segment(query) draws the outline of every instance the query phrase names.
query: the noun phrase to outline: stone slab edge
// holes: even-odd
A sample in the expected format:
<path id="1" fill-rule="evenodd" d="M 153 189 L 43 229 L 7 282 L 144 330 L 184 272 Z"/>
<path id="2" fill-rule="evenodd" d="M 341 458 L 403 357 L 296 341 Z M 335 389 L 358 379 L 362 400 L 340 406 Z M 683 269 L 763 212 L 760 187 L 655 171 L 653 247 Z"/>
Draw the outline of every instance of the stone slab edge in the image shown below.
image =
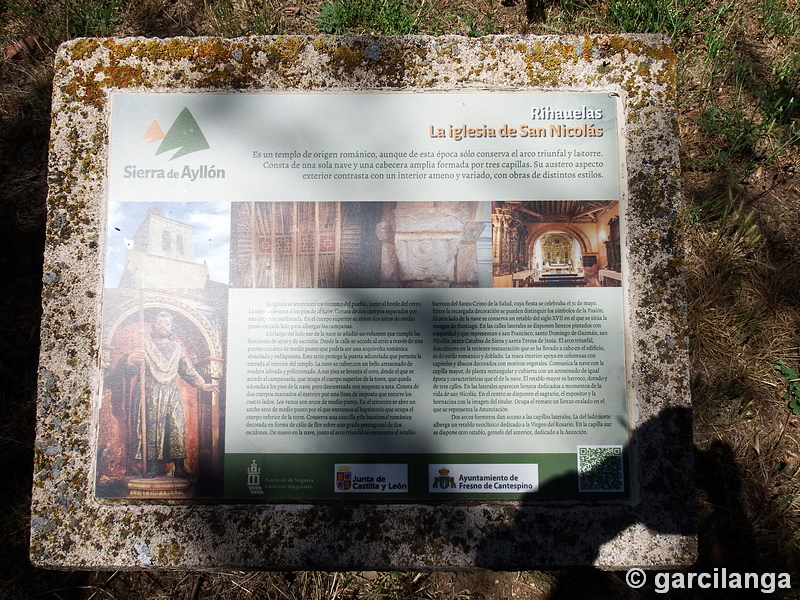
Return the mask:
<path id="1" fill-rule="evenodd" d="M 40 567 L 74 568 L 394 569 L 522 569 L 592 564 L 605 569 L 678 567 L 695 561 L 696 542 L 682 233 L 677 222 L 681 206 L 675 101 L 675 57 L 666 37 L 647 35 L 599 36 L 381 37 L 306 37 L 77 39 L 64 44 L 57 53 L 53 100 L 36 451 L 31 524 L 31 558 Z M 98 400 L 104 203 L 110 92 L 117 90 L 168 92 L 351 90 L 606 90 L 621 94 L 625 108 L 628 193 L 621 204 L 627 220 L 628 310 L 630 326 L 629 388 L 632 396 L 632 474 L 636 484 L 634 501 L 621 505 L 486 503 L 393 504 L 352 503 L 255 505 L 116 503 L 93 498 L 95 405 Z"/>

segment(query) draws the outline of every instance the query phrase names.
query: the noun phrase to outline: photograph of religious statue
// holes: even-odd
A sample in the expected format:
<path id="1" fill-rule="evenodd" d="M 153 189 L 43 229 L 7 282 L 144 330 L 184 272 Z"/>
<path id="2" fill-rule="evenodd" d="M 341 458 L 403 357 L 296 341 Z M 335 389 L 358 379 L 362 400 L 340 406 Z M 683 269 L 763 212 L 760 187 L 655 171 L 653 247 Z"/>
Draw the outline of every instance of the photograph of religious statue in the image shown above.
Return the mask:
<path id="1" fill-rule="evenodd" d="M 227 326 L 228 205 L 126 203 L 110 206 L 108 227 L 120 235 L 109 235 L 103 308 L 103 389 L 98 419 L 96 495 L 100 497 L 154 499 L 216 496 L 222 486 L 225 342 Z"/>
<path id="2" fill-rule="evenodd" d="M 178 377 L 188 384 L 204 392 L 219 392 L 218 385 L 207 383 L 190 362 L 181 343 L 175 340 L 172 314 L 166 311 L 160 311 L 151 325 L 149 336 L 142 336 L 141 347 L 130 353 L 124 366 L 138 371 L 138 386 L 132 386 L 141 411 L 133 411 L 137 441 L 134 459 L 142 463 L 141 471 L 146 478 L 164 475 L 166 464 L 172 462 L 174 477 L 188 479 L 190 475 L 185 466 L 186 452 L 186 429 L 182 398 Z"/>
<path id="3" fill-rule="evenodd" d="M 622 283 L 622 264 L 619 201 L 499 201 L 492 203 L 492 257 L 493 287 L 620 287 Z"/>
<path id="4" fill-rule="evenodd" d="M 489 202 L 235 202 L 231 210 L 231 286 L 244 288 L 434 288 L 491 287 L 491 215 Z"/>

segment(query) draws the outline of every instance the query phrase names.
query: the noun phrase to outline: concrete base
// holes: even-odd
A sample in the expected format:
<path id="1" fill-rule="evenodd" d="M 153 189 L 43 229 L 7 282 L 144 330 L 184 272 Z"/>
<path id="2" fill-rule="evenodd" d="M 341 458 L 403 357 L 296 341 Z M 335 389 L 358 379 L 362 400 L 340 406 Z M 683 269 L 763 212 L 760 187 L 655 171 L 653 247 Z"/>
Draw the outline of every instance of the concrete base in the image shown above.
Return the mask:
<path id="1" fill-rule="evenodd" d="M 513 570 L 590 564 L 605 569 L 678 567 L 695 561 L 694 488 L 682 246 L 678 217 L 681 209 L 675 112 L 675 57 L 665 38 L 648 35 L 580 37 L 497 36 L 482 38 L 442 37 L 261 37 L 237 39 L 78 39 L 61 46 L 55 64 L 49 207 L 44 278 L 36 465 L 33 484 L 31 560 L 39 566 L 90 569 L 152 568 L 233 569 L 485 569 Z M 317 504 L 193 504 L 177 497 L 177 482 L 150 481 L 148 490 L 133 482 L 132 491 L 165 493 L 158 499 L 105 500 L 95 496 L 95 416 L 102 401 L 98 381 L 103 359 L 100 336 L 109 100 L 110 92 L 224 92 L 390 90 L 394 91 L 509 90 L 607 91 L 624 97 L 625 115 L 627 257 L 630 274 L 625 293 L 630 332 L 629 364 L 632 500 L 624 502 L 542 503 L 501 501 L 492 503 L 387 504 L 341 501 Z M 136 547 L 150 549 L 145 562 Z"/>

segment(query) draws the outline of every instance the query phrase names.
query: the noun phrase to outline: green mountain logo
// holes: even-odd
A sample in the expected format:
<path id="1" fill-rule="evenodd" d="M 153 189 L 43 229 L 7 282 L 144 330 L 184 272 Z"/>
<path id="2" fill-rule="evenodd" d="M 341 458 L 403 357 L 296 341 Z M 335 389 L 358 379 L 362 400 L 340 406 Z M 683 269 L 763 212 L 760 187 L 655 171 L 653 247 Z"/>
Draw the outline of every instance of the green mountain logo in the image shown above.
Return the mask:
<path id="1" fill-rule="evenodd" d="M 184 108 L 180 113 L 165 135 L 157 121 L 153 121 L 143 136 L 150 143 L 161 140 L 156 155 L 173 150 L 178 151 L 170 157 L 170 161 L 185 155 L 210 148 L 210 146 L 198 124 L 188 108 Z"/>

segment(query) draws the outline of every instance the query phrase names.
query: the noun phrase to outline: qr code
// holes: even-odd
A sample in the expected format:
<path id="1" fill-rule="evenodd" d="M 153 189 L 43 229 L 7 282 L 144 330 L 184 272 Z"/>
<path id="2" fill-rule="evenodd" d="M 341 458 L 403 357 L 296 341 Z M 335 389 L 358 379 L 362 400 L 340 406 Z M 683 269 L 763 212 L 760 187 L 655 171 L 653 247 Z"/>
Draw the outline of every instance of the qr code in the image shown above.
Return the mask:
<path id="1" fill-rule="evenodd" d="M 624 492 L 623 457 L 622 446 L 577 446 L 578 463 L 579 491 L 584 492 Z"/>

